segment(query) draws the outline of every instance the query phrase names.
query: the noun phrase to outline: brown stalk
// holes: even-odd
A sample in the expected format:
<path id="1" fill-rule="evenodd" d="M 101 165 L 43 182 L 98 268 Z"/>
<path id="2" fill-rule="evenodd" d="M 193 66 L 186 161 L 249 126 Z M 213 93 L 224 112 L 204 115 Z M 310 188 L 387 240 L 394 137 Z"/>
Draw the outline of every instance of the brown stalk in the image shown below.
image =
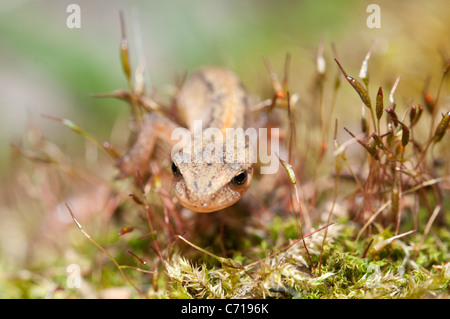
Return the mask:
<path id="1" fill-rule="evenodd" d="M 116 266 L 126 281 L 143 297 L 146 298 L 146 295 L 136 286 L 133 283 L 126 275 L 122 269 L 122 268 L 111 254 L 107 251 L 92 238 L 84 229 L 81 224 L 77 221 L 71 208 L 66 202 L 65 205 L 69 212 L 73 220 L 78 228 L 86 238 L 87 238 L 96 246 L 110 258 Z"/>

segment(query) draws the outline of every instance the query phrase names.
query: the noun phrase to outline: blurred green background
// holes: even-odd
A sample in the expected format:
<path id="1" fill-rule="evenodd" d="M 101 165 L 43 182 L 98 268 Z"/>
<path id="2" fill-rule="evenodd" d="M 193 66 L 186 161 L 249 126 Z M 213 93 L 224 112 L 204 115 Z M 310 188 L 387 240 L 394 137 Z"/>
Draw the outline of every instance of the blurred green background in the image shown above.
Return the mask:
<path id="1" fill-rule="evenodd" d="M 77 154 L 77 150 L 84 147 L 84 140 L 62 125 L 41 116 L 47 114 L 72 120 L 100 141 L 110 140 L 114 126 L 125 124 L 130 111 L 125 103 L 110 99 L 94 99 L 90 94 L 128 88 L 119 59 L 120 28 L 119 11 L 123 11 L 130 43 L 132 63 L 135 67 L 139 55 L 145 55 L 147 86 L 163 92 L 168 90 L 167 84 L 173 84 L 177 76 L 198 66 L 214 64 L 234 69 L 240 76 L 255 100 L 265 99 L 270 81 L 262 58 L 266 58 L 281 76 L 286 52 L 291 54 L 291 90 L 300 94 L 298 107 L 308 109 L 312 104 L 310 100 L 311 87 L 316 71 L 315 59 L 318 45 L 323 39 L 327 69 L 327 84 L 330 88 L 338 71 L 333 59 L 331 44 L 335 45 L 339 59 L 348 73 L 357 78 L 362 61 L 374 40 L 375 44 L 369 66 L 371 79 L 370 90 L 372 95 L 382 84 L 386 95 L 398 75 L 403 76 L 396 95 L 402 111 L 412 98 L 421 102 L 422 88 L 427 77 L 431 76 L 430 85 L 433 95 L 440 79 L 444 59 L 450 57 L 450 6 L 448 0 L 387 1 L 307 0 L 302 1 L 236 0 L 224 1 L 190 0 L 148 1 L 80 0 L 12 1 L 0 0 L 0 202 L 0 267 L 13 271 L 15 265 L 28 262 L 26 252 L 33 249 L 36 217 L 21 200 L 20 189 L 10 189 L 16 177 L 12 171 L 17 157 L 10 147 L 11 142 L 22 144 L 29 122 L 40 128 L 47 139 L 61 147 L 69 156 Z M 341 126 L 355 127 L 360 122 L 360 99 L 346 83 L 340 91 L 335 113 Z M 81 7 L 81 29 L 71 29 L 66 26 L 67 8 L 73 2 Z M 379 4 L 381 11 L 381 28 L 370 29 L 366 23 L 368 17 L 367 6 L 372 3 Z M 448 94 L 442 96 L 442 104 L 448 109 L 450 103 Z M 449 92 L 449 80 L 444 83 L 443 92 Z M 342 142 L 350 137 L 341 129 Z M 41 257 L 47 256 L 41 246 L 39 253 Z"/>
<path id="2" fill-rule="evenodd" d="M 33 121 L 56 139 L 70 144 L 72 135 L 54 123 L 41 117 L 42 113 L 71 119 L 101 139 L 106 139 L 117 116 L 128 116 L 125 104 L 109 99 L 93 99 L 90 94 L 126 87 L 119 59 L 120 24 L 118 11 L 123 10 L 131 45 L 132 61 L 136 66 L 137 54 L 144 54 L 147 62 L 147 78 L 156 88 L 173 83 L 176 76 L 199 65 L 216 64 L 235 69 L 242 77 L 250 92 L 257 94 L 268 80 L 262 57 L 266 57 L 277 71 L 281 74 L 285 53 L 292 54 L 292 85 L 301 95 L 308 91 L 307 85 L 314 73 L 316 49 L 323 38 L 329 73 L 334 76 L 336 68 L 332 60 L 331 43 L 335 43 L 339 56 L 348 72 L 356 76 L 361 62 L 371 43 L 375 42 L 371 73 L 373 78 L 390 83 L 400 74 L 404 77 L 398 91 L 410 89 L 416 95 L 426 76 L 441 71 L 441 51 L 449 50 L 450 8 L 447 1 L 378 1 L 381 11 L 381 29 L 369 29 L 365 23 L 369 13 L 365 10 L 373 1 L 190 1 L 111 1 L 107 0 L 75 1 L 81 7 L 81 29 L 70 29 L 66 26 L 67 6 L 74 1 L 0 1 L 0 125 L 2 132 L 0 139 L 0 173 L 8 171 L 9 141 L 21 139 L 27 122 Z"/>

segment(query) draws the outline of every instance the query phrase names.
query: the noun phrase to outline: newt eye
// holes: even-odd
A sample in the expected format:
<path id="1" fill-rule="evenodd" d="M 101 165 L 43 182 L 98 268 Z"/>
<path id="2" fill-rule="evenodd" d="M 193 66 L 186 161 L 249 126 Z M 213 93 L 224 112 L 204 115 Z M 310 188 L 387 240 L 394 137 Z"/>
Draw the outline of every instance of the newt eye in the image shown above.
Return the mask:
<path id="1" fill-rule="evenodd" d="M 233 176 L 232 182 L 234 185 L 239 186 L 243 185 L 247 180 L 247 172 L 245 171 L 243 171 L 239 173 L 234 177 Z"/>
<path id="2" fill-rule="evenodd" d="M 178 177 L 177 178 L 181 177 L 181 173 L 178 167 L 175 163 L 176 162 L 172 162 L 171 169 L 174 176 L 174 177 Z"/>

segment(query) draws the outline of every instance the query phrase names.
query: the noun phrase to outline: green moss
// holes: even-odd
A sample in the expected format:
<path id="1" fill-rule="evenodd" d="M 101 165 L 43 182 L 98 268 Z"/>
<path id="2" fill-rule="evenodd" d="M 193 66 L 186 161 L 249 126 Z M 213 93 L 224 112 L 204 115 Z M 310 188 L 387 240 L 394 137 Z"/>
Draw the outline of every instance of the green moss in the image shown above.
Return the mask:
<path id="1" fill-rule="evenodd" d="M 230 298 L 234 297 L 257 298 L 263 297 L 286 298 L 305 298 L 309 299 L 326 298 L 422 298 L 432 296 L 448 296 L 450 278 L 445 277 L 444 273 L 418 267 L 415 263 L 409 263 L 405 253 L 395 253 L 403 250 L 397 247 L 407 245 L 399 240 L 390 247 L 386 247 L 386 253 L 368 257 L 361 259 L 362 251 L 342 251 L 342 246 L 338 239 L 345 240 L 343 234 L 351 231 L 352 226 L 345 225 L 340 227 L 338 232 L 334 231 L 324 247 L 322 255 L 322 265 L 318 267 L 319 254 L 313 248 L 321 242 L 323 237 L 319 234 L 307 240 L 314 264 L 314 269 L 308 266 L 306 252 L 300 243 L 277 255 L 264 260 L 257 266 L 245 271 L 233 269 L 231 274 L 229 269 L 217 267 L 209 268 L 204 265 L 197 266 L 178 256 L 174 257 L 167 273 L 172 277 L 169 296 L 174 297 L 178 296 L 198 298 Z M 441 264 L 445 262 L 444 255 L 438 255 L 435 261 Z M 279 223 L 275 226 L 279 232 L 284 230 Z M 289 228 L 290 224 L 286 221 L 285 225 Z M 448 240 L 445 245 L 449 245 Z"/>
<path id="2" fill-rule="evenodd" d="M 255 47 L 273 62 L 275 71 L 282 66 L 277 56 L 285 55 L 285 35 L 296 36 L 298 21 L 306 26 L 308 54 L 292 50 L 293 69 L 290 73 L 289 93 L 301 95 L 301 105 L 291 107 L 297 132 L 291 155 L 301 202 L 310 220 L 304 226 L 309 228 L 323 226 L 332 205 L 331 221 L 336 222 L 326 230 L 319 231 L 299 242 L 299 222 L 292 210 L 292 185 L 286 176 L 278 175 L 268 182 L 255 174 L 252 188 L 240 202 L 217 214 L 189 214 L 175 203 L 163 200 L 162 185 L 170 190 L 170 179 L 164 177 L 164 164 L 153 172 L 156 182 L 141 187 L 116 181 L 109 175 L 115 164 L 102 158 L 87 160 L 87 147 L 79 152 L 80 166 L 63 158 L 65 146 L 76 152 L 71 142 L 61 148 L 38 133 L 29 133 L 22 153 L 53 160 L 53 171 L 41 163 L 32 162 L 34 169 L 20 168 L 18 177 L 5 184 L 4 191 L 16 187 L 15 203 L 3 211 L 24 222 L 36 211 L 48 211 L 32 219 L 52 220 L 49 207 L 77 195 L 87 200 L 78 209 L 88 215 L 93 213 L 86 206 L 114 198 L 117 208 L 104 208 L 108 218 L 86 221 L 87 230 L 121 267 L 78 232 L 76 237 L 59 235 L 68 241 L 48 252 L 38 243 L 46 230 L 33 221 L 17 250 L 8 247 L 12 234 L 3 237 L 9 242 L 5 246 L 20 267 L 6 257 L 0 259 L 0 298 L 42 298 L 48 295 L 68 298 L 100 296 L 104 290 L 115 287 L 130 289 L 129 282 L 136 284 L 135 297 L 168 298 L 423 298 L 450 297 L 449 247 L 450 243 L 448 183 L 437 184 L 435 178 L 448 176 L 448 152 L 444 140 L 429 147 L 419 126 L 428 131 L 431 120 L 436 126 L 444 109 L 426 110 L 416 126 L 409 118 L 413 108 L 402 101 L 420 100 L 421 90 L 407 97 L 399 90 L 396 100 L 397 123 L 382 110 L 392 106 L 394 96 L 388 96 L 395 74 L 379 74 L 389 63 L 373 49 L 374 63 L 370 62 L 371 84 L 384 90 L 384 104 L 376 120 L 371 109 L 358 116 L 361 101 L 348 103 L 346 93 L 358 93 L 365 100 L 376 97 L 372 88 L 343 84 L 330 91 L 329 86 L 337 70 L 331 58 L 323 74 L 308 74 L 315 67 L 311 63 L 294 66 L 306 56 L 314 56 L 317 32 L 312 29 L 327 27 L 359 10 L 340 3 L 338 12 L 312 2 L 299 5 L 257 4 L 249 21 L 241 18 L 246 11 L 238 11 L 231 26 L 220 24 L 217 35 L 220 45 L 208 46 L 212 33 L 200 34 L 204 26 L 196 21 L 192 30 L 181 28 L 176 32 L 185 35 L 179 45 L 180 63 L 187 69 L 209 61 L 230 66 L 249 78 L 258 78 L 249 86 L 262 86 L 255 92 L 255 101 L 273 97 L 270 78 L 263 80 L 254 63 Z M 71 88 L 71 96 L 80 96 L 81 113 L 97 114 L 79 125 L 89 128 L 89 123 L 109 131 L 121 154 L 126 152 L 123 144 L 128 131 L 115 131 L 107 121 L 116 113 L 108 100 L 84 100 L 90 93 L 108 90 L 120 65 L 111 67 L 108 62 L 113 55 L 100 52 L 101 59 L 90 56 L 95 46 L 77 40 L 77 49 L 63 41 L 58 45 L 28 34 L 29 23 L 25 29 L 6 32 L 5 40 L 15 52 L 29 52 L 61 81 L 62 86 Z M 254 113 L 268 118 L 267 124 L 282 128 L 281 140 L 289 140 L 289 130 L 284 100 L 272 109 Z M 338 50 L 343 68 L 356 77 L 354 58 L 367 47 L 348 45 L 344 41 Z M 69 260 L 83 265 L 83 289 L 69 289 L 65 272 Z M 77 186 L 79 180 L 99 180 L 99 171 L 111 194 L 98 198 Z M 346 148 L 333 154 L 331 138 L 338 144 L 350 146 L 353 137 L 358 138 L 355 149 L 345 154 Z M 149 207 L 132 201 L 128 195 L 132 192 L 140 196 L 143 190 L 148 193 L 141 198 Z M 190 247 L 176 238 L 176 234 L 183 234 L 201 249 Z M 118 237 L 118 229 L 134 224 L 136 231 Z M 446 215 L 438 215 L 432 226 L 427 227 L 438 204 Z M 155 91 L 155 102 L 164 104 L 168 93 Z M 192 18 L 175 15 L 178 25 L 184 25 Z M 434 74 L 431 64 L 426 73 L 438 80 L 443 74 Z M 219 63 L 229 55 L 235 57 L 235 63 Z M 350 128 L 354 133 L 341 137 L 342 127 Z M 368 130 L 361 134 L 360 122 L 363 117 Z M 328 49 L 324 42 L 324 56 L 338 55 Z M 0 23 L 0 30 L 8 31 L 10 22 Z M 430 91 L 433 95 L 439 89 L 430 81 Z M 330 132 L 336 115 L 336 137 Z M 402 140 L 407 127 L 412 140 Z M 336 113 L 328 109 L 330 100 L 336 105 Z M 440 102 L 444 101 L 447 93 L 443 85 Z M 376 83 L 381 78 L 389 78 L 388 83 Z M 415 229 L 414 233 L 390 239 Z M 69 256 L 67 247 L 71 248 L 76 256 Z M 422 79 L 424 74 L 415 74 L 413 78 Z M 401 89 L 412 86 L 401 82 Z M 163 105 L 162 110 L 168 109 L 173 105 Z M 344 18 L 346 26 L 353 20 Z M 196 54 L 191 48 L 202 48 Z M 94 105 L 99 113 L 91 113 Z M 427 61 L 441 61 L 436 57 Z M 427 63 L 413 63 L 425 67 Z M 142 98 L 153 99 L 153 94 Z M 250 22 L 254 27 L 244 28 Z M 358 146 L 363 156 L 357 154 Z M 23 254 L 15 253 L 30 249 Z"/>

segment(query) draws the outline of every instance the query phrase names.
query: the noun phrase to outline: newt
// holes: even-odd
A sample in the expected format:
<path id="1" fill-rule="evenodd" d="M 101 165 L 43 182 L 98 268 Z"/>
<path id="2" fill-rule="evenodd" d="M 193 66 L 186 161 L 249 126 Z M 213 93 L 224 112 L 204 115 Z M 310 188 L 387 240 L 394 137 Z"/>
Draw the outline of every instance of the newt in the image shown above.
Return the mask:
<path id="1" fill-rule="evenodd" d="M 180 203 L 191 211 L 206 213 L 218 211 L 235 203 L 245 194 L 251 183 L 253 172 L 248 140 L 239 140 L 231 145 L 227 142 L 224 136 L 228 129 L 246 129 L 246 114 L 248 107 L 248 95 L 239 77 L 232 71 L 224 68 L 208 66 L 200 68 L 192 73 L 186 80 L 176 98 L 177 110 L 181 116 L 184 125 L 192 135 L 190 149 L 181 148 L 172 155 L 173 191 Z M 144 175 L 148 170 L 148 164 L 154 150 L 156 140 L 160 138 L 174 144 L 172 134 L 179 125 L 175 123 L 163 115 L 156 113 L 148 113 L 145 118 L 141 129 L 138 133 L 136 140 L 127 153 L 119 161 L 117 165 L 120 170 L 120 177 Z M 210 134 L 212 128 L 215 133 L 221 132 L 223 134 Z M 243 154 L 245 161 L 238 160 Z"/>

